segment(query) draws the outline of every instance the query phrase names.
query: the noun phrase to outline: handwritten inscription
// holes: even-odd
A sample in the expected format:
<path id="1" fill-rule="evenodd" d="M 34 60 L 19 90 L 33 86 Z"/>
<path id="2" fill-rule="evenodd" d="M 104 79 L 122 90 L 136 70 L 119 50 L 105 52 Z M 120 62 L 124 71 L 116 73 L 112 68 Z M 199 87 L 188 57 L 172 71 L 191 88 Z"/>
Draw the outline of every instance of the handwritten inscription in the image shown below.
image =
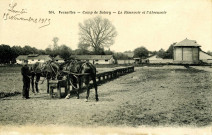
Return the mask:
<path id="1" fill-rule="evenodd" d="M 28 17 L 24 17 L 21 15 L 29 13 L 27 11 L 27 9 L 23 9 L 19 10 L 16 9 L 17 5 L 17 3 L 13 3 L 15 4 L 9 4 L 8 12 L 4 13 L 3 15 L 3 19 L 6 20 L 11 20 L 20 21 L 31 22 L 37 24 L 39 24 L 39 28 L 42 28 L 51 24 L 51 19 L 47 18 L 35 18 L 30 16 Z"/>

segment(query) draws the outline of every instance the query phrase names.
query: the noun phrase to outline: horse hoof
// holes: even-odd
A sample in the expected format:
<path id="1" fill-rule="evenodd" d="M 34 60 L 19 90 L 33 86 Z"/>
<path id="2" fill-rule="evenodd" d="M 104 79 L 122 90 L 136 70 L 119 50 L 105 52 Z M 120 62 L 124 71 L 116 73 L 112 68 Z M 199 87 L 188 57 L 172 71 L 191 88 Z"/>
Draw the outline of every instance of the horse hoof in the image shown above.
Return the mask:
<path id="1" fill-rule="evenodd" d="M 65 99 L 69 99 L 70 97 L 68 94 L 65 98 Z"/>
<path id="2" fill-rule="evenodd" d="M 96 100 L 97 101 L 99 101 L 98 97 Z"/>
<path id="3" fill-rule="evenodd" d="M 85 102 L 88 102 L 88 99 L 85 99 Z"/>

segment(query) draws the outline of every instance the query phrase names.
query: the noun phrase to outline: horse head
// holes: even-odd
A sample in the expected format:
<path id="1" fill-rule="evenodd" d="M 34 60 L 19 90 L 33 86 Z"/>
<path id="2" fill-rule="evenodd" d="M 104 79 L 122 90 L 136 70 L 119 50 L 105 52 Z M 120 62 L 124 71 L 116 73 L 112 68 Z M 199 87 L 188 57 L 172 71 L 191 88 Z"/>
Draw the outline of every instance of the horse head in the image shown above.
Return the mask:
<path id="1" fill-rule="evenodd" d="M 45 64 L 44 62 L 41 70 L 44 76 L 46 76 L 49 80 L 50 78 L 53 79 L 57 79 L 60 74 L 60 69 L 58 68 L 60 68 L 59 64 L 53 61 L 47 61 Z"/>

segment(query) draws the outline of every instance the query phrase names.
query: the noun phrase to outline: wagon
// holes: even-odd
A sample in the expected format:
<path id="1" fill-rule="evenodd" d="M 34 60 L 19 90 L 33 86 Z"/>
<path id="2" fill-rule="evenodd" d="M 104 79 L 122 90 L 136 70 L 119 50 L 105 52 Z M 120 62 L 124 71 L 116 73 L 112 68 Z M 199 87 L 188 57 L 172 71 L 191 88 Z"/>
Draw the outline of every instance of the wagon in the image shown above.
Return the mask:
<path id="1" fill-rule="evenodd" d="M 72 86 L 72 88 L 76 89 L 80 89 L 82 86 L 79 85 L 79 79 L 80 81 L 82 77 L 90 74 L 86 73 L 80 74 L 67 71 L 63 71 L 64 75 L 65 74 L 62 79 L 60 79 L 50 80 L 49 83 L 50 93 L 49 93 L 51 98 L 55 97 L 54 96 L 54 89 L 58 90 L 57 91 L 57 97 L 60 98 L 61 98 L 62 92 L 61 93 L 61 88 L 65 88 L 65 93 L 63 94 L 67 95 L 70 90 L 70 86 Z M 77 78 L 77 80 L 78 88 L 74 86 L 70 78 L 73 76 Z"/>
<path id="2" fill-rule="evenodd" d="M 69 84 L 68 80 L 69 82 L 68 78 L 65 77 L 65 78 L 57 80 L 50 80 L 49 83 L 50 92 L 49 93 L 51 98 L 55 97 L 53 96 L 54 94 L 54 89 L 58 90 L 57 91 L 57 97 L 60 98 L 61 98 L 62 93 L 61 92 L 61 88 L 65 88 L 65 94 L 66 96 L 70 88 L 69 85 Z"/>

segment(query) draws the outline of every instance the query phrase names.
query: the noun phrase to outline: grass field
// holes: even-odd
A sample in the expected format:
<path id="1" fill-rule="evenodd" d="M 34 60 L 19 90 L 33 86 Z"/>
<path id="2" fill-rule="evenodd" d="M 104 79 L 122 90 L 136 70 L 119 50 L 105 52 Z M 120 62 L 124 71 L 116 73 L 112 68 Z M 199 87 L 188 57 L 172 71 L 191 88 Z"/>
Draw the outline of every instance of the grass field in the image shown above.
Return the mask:
<path id="1" fill-rule="evenodd" d="M 76 95 L 71 95 L 71 99 L 51 99 L 45 90 L 46 86 L 40 86 L 41 90 L 41 93 L 36 95 L 30 94 L 31 99 L 27 100 L 23 100 L 20 95 L 3 98 L 0 99 L 0 104 L 1 108 L 0 113 L 0 125 L 50 125 L 85 126 L 127 126 L 131 127 L 146 126 L 180 126 L 197 127 L 212 126 L 212 68 L 208 67 L 194 67 L 186 69 L 184 66 L 162 66 L 160 67 L 139 67 L 135 68 L 135 72 L 125 75 L 101 85 L 98 86 L 99 102 L 95 101 L 94 89 L 91 90 L 89 102 L 83 102 L 86 96 L 86 92 L 82 92 L 80 95 L 80 100 L 75 98 Z M 21 79 L 19 69 L 12 68 L 13 72 L 17 72 L 17 79 L 12 81 L 19 83 L 20 86 L 7 80 L 11 79 L 10 75 L 4 82 L 8 87 L 14 85 L 21 88 Z M 14 90 L 21 91 L 21 89 L 9 89 L 12 91 Z M 5 74 L 9 74 L 6 71 Z"/>
<path id="2" fill-rule="evenodd" d="M 22 92 L 22 88 L 23 84 L 22 83 L 21 68 L 20 66 L 17 66 L 13 67 L 0 67 L 0 87 L 1 85 L 0 90 L 0 97 L 9 96 L 19 94 Z"/>

